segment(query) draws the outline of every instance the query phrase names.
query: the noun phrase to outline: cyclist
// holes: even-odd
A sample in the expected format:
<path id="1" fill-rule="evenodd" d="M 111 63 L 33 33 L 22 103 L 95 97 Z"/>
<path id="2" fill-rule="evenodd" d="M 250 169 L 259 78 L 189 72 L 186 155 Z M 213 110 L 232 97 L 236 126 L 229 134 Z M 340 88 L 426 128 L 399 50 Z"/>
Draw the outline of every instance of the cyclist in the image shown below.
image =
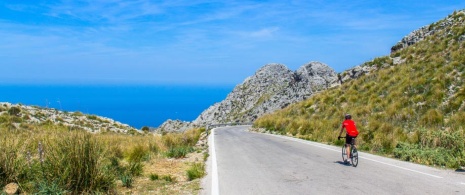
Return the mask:
<path id="1" fill-rule="evenodd" d="M 354 120 L 353 122 L 352 117 L 350 114 L 346 114 L 345 117 L 345 119 L 342 124 L 341 130 L 338 137 L 339 140 L 344 129 L 346 129 L 346 140 L 345 145 L 347 153 L 347 157 L 350 157 L 350 145 L 353 137 L 354 139 L 354 146 L 356 143 L 355 144 L 355 139 L 358 135 L 358 132 Z M 344 163 L 347 163 L 347 159 L 346 162 Z"/>

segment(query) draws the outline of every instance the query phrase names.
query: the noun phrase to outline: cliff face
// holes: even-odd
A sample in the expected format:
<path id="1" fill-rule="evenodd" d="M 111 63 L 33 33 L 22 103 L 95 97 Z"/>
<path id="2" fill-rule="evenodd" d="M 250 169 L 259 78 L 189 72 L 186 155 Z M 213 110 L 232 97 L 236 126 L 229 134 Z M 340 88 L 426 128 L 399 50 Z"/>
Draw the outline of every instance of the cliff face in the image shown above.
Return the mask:
<path id="1" fill-rule="evenodd" d="M 294 72 L 290 70 L 285 66 L 281 64 L 270 64 L 266 65 L 260 69 L 252 76 L 245 79 L 244 82 L 236 86 L 226 99 L 221 102 L 215 104 L 203 112 L 193 123 L 199 125 L 220 123 L 241 122 L 251 122 L 260 116 L 283 108 L 292 103 L 304 100 L 316 92 L 338 84 L 338 77 L 334 70 L 325 64 L 318 62 L 310 62 Z"/>

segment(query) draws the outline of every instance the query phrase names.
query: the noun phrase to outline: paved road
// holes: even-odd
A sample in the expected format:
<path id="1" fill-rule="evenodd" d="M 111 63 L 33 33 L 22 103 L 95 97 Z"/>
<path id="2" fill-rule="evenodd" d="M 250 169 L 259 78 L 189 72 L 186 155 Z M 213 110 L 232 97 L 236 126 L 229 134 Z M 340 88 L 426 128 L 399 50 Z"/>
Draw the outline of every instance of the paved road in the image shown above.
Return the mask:
<path id="1" fill-rule="evenodd" d="M 359 152 L 359 163 L 358 167 L 347 166 L 341 162 L 341 148 L 282 136 L 248 132 L 249 126 L 215 128 L 209 140 L 210 148 L 210 156 L 206 166 L 208 174 L 202 181 L 202 194 L 231 194 L 235 195 L 258 194 L 379 194 L 465 194 L 465 174 L 449 170 L 442 170 Z"/>

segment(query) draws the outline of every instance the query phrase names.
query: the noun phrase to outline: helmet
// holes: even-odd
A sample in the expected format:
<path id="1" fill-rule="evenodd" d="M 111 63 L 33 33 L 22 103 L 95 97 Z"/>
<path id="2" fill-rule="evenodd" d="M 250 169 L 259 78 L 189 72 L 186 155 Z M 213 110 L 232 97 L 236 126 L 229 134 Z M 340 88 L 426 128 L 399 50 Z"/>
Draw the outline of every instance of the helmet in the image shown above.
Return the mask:
<path id="1" fill-rule="evenodd" d="M 351 119 L 353 117 L 349 114 L 345 114 L 345 119 Z"/>

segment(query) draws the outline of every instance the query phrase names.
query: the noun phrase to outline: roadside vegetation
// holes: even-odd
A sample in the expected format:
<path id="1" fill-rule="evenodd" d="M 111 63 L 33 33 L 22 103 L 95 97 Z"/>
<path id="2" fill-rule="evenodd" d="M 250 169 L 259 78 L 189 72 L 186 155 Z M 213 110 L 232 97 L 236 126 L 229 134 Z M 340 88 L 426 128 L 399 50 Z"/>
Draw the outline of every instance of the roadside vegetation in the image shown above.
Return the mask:
<path id="1" fill-rule="evenodd" d="M 343 145 L 337 139 L 344 113 L 351 113 L 359 128 L 358 144 L 360 149 L 370 152 L 398 158 L 408 161 L 429 165 L 453 168 L 465 166 L 465 68 L 465 15 L 461 13 L 454 13 L 452 18 L 455 25 L 437 32 L 432 36 L 411 46 L 385 57 L 377 58 L 365 65 L 384 67 L 376 71 L 345 83 L 341 86 L 324 91 L 302 102 L 295 104 L 275 113 L 261 117 L 254 123 L 254 127 L 263 128 L 278 133 L 294 136 L 304 139 L 338 145 Z M 399 57 L 406 62 L 395 66 L 391 58 Z"/>
<path id="2" fill-rule="evenodd" d="M 32 124 L 22 124 L 21 120 L 17 118 L 18 110 L 10 109 L 11 110 L 0 115 L 0 164 L 0 184 L 1 188 L 11 182 L 19 184 L 21 193 L 34 194 L 74 194 L 101 193 L 108 194 L 120 193 L 183 194 L 196 194 L 200 188 L 199 178 L 203 177 L 203 157 L 206 146 L 196 146 L 201 136 L 205 136 L 203 128 L 189 130 L 183 133 L 169 133 L 162 135 L 136 133 L 132 135 L 121 134 L 112 132 L 105 132 L 97 134 L 50 123 Z"/>

